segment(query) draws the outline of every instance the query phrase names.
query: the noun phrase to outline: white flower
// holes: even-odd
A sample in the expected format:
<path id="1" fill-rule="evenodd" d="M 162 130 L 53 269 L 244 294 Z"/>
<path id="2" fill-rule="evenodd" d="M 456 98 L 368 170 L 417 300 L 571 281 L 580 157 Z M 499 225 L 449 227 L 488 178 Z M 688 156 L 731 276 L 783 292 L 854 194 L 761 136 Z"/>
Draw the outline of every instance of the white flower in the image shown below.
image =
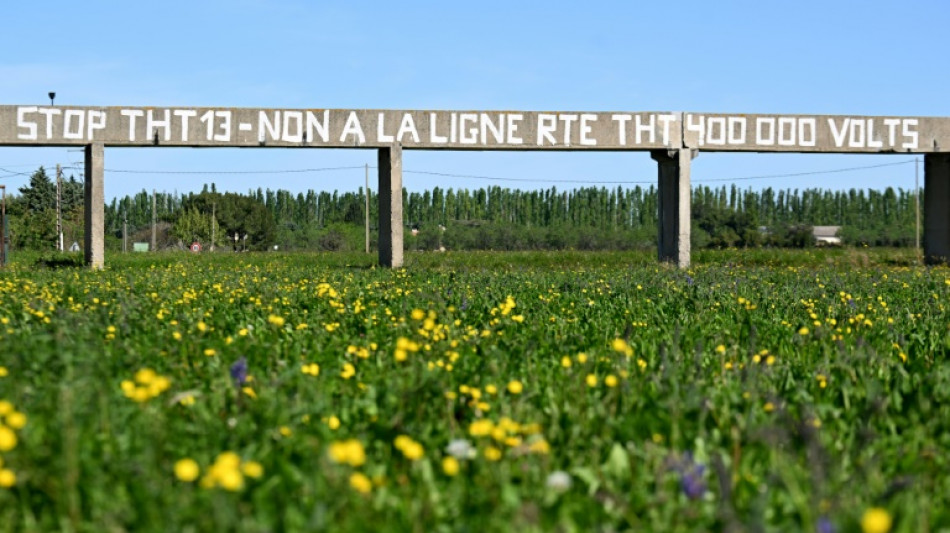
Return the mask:
<path id="1" fill-rule="evenodd" d="M 470 442 L 466 439 L 453 439 L 445 448 L 446 453 L 458 459 L 471 459 L 475 457 L 477 452 Z"/>
<path id="2" fill-rule="evenodd" d="M 567 472 L 558 470 L 549 474 L 546 480 L 546 486 L 551 489 L 557 492 L 565 492 L 571 488 L 572 484 L 572 478 Z"/>

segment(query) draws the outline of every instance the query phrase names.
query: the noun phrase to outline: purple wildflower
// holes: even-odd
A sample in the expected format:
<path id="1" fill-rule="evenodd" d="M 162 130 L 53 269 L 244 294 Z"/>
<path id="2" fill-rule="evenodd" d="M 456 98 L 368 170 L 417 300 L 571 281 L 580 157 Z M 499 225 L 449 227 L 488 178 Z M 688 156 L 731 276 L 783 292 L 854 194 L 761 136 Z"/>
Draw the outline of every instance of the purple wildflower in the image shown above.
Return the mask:
<path id="1" fill-rule="evenodd" d="M 703 476 L 706 465 L 694 465 L 693 469 L 682 473 L 681 482 L 681 487 L 685 495 L 690 499 L 694 500 L 702 497 L 706 489 L 706 485 Z"/>
<path id="2" fill-rule="evenodd" d="M 686 281 L 689 287 L 694 285 L 694 280 L 691 276 L 687 275 L 686 276 Z"/>
<path id="3" fill-rule="evenodd" d="M 836 529 L 830 519 L 822 515 L 818 520 L 816 524 L 816 533 L 835 533 Z"/>
<path id="4" fill-rule="evenodd" d="M 705 469 L 705 465 L 701 464 L 695 462 L 690 452 L 686 452 L 681 460 L 674 468 L 680 475 L 680 485 L 683 492 L 689 499 L 693 500 L 698 499 L 704 495 L 706 490 L 706 483 L 704 477 Z"/>
<path id="5" fill-rule="evenodd" d="M 230 375 L 238 387 L 242 386 L 246 382 L 248 374 L 247 359 L 243 356 L 233 363 L 230 368 Z"/>

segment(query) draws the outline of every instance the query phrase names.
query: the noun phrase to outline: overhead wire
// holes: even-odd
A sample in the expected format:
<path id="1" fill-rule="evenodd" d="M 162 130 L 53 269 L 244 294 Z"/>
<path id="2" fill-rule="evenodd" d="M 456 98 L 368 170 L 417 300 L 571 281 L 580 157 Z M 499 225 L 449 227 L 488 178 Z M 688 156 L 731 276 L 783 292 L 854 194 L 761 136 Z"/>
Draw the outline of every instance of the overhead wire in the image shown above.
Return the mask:
<path id="1" fill-rule="evenodd" d="M 181 170 L 160 170 L 108 168 L 104 172 L 113 173 L 167 175 L 257 175 L 313 173 L 363 169 L 368 168 L 376 169 L 376 166 L 359 165 L 351 166 L 267 170 L 215 170 L 203 171 Z M 404 169 L 402 173 L 444 177 L 492 181 L 538 183 L 615 184 L 623 185 L 654 184 L 657 180 L 618 180 L 517 178 L 509 177 Z M 693 183 L 722 182 L 786 178 L 841 173 L 912 164 L 917 163 L 915 159 L 880 164 L 788 173 L 741 176 L 736 177 L 695 179 Z M 15 176 L 29 176 L 32 172 L 17 172 L 1 166 L 0 171 L 9 173 L 0 178 L 7 178 Z M 84 170 L 80 166 L 63 166 L 63 170 Z"/>

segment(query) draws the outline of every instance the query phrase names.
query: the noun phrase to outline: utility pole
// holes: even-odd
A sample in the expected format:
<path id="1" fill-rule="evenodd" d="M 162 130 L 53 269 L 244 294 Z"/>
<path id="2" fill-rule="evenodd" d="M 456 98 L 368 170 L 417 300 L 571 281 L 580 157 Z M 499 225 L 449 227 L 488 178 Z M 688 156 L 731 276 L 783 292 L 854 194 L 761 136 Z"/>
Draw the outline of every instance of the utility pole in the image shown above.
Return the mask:
<path id="1" fill-rule="evenodd" d="M 216 238 L 216 202 L 213 202 L 212 209 L 212 241 L 210 247 L 210 251 L 214 251 L 215 242 Z"/>
<path id="2" fill-rule="evenodd" d="M 369 169 L 368 162 L 365 166 L 365 186 L 364 190 L 365 206 L 365 251 L 367 254 L 370 252 L 369 219 Z"/>
<path id="3" fill-rule="evenodd" d="M 915 230 L 916 250 L 918 260 L 919 262 L 921 256 L 920 249 L 920 205 L 919 182 L 919 157 L 915 157 L 915 194 L 916 226 Z"/>
<path id="4" fill-rule="evenodd" d="M 126 197 L 126 201 L 123 210 L 123 253 L 128 251 L 127 241 L 128 229 L 128 212 L 130 208 L 129 201 L 130 201 L 129 197 Z"/>
<path id="5" fill-rule="evenodd" d="M 157 249 L 157 240 L 156 217 L 156 191 L 157 190 L 153 189 L 152 200 L 152 216 L 151 231 L 152 229 L 151 238 L 151 250 L 154 251 Z"/>
<path id="6" fill-rule="evenodd" d="M 60 164 L 57 164 L 56 177 L 56 205 L 57 227 L 57 251 L 64 251 L 63 233 L 62 214 L 62 169 Z"/>
<path id="7" fill-rule="evenodd" d="M 5 199 L 5 185 L 0 185 L 0 267 L 5 266 L 7 258 L 6 256 L 7 236 L 6 222 Z"/>

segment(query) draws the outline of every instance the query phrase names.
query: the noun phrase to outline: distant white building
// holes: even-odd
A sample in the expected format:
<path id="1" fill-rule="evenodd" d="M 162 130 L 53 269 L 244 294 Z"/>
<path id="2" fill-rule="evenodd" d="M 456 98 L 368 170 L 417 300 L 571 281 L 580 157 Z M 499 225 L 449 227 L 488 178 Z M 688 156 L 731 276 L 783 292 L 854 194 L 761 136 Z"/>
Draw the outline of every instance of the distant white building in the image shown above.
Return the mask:
<path id="1" fill-rule="evenodd" d="M 813 235 L 816 246 L 840 246 L 842 243 L 841 238 L 837 235 L 842 226 L 813 226 Z"/>

